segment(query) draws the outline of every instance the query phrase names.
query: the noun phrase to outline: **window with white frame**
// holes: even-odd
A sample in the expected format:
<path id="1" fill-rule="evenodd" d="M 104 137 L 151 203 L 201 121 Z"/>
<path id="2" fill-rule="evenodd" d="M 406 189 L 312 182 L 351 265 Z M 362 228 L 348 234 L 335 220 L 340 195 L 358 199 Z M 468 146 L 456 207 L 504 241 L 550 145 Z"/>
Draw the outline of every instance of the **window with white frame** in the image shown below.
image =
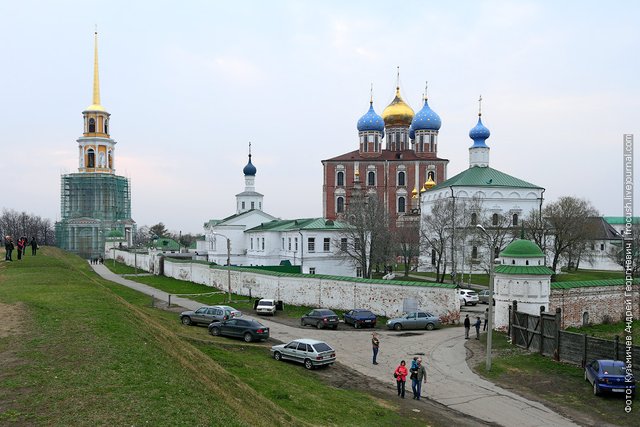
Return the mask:
<path id="1" fill-rule="evenodd" d="M 285 239 L 283 236 L 282 241 L 282 245 L 281 249 L 284 250 L 285 248 Z"/>
<path id="2" fill-rule="evenodd" d="M 295 251 L 298 251 L 298 239 L 296 236 L 294 240 L 295 247 Z"/>
<path id="3" fill-rule="evenodd" d="M 323 245 L 323 251 L 325 252 L 329 252 L 330 250 L 330 238 L 324 238 Z"/>
<path id="4" fill-rule="evenodd" d="M 340 196 L 341 197 L 337 197 L 336 204 L 336 213 L 343 213 L 344 211 L 344 198 Z"/>
<path id="5" fill-rule="evenodd" d="M 360 240 L 359 238 L 355 238 L 354 241 L 354 250 L 358 251 L 359 249 L 360 251 Z"/>
<path id="6" fill-rule="evenodd" d="M 340 245 L 341 250 L 343 251 L 347 251 L 347 238 L 341 238 Z"/>
<path id="7" fill-rule="evenodd" d="M 368 179 L 367 184 L 370 186 L 375 186 L 375 172 L 373 171 L 369 171 L 367 177 L 368 175 Z"/>
<path id="8" fill-rule="evenodd" d="M 362 271 L 363 273 L 363 271 L 361 267 L 357 267 L 356 270 L 356 277 L 360 277 L 359 278 L 363 277 Z"/>
<path id="9" fill-rule="evenodd" d="M 517 213 L 514 213 L 512 217 L 512 224 L 513 226 L 517 226 L 518 224 L 518 220 L 519 218 Z"/>
<path id="10" fill-rule="evenodd" d="M 344 186 L 344 173 L 343 171 L 339 171 L 338 173 L 337 171 L 336 184 L 338 186 Z"/>
<path id="11" fill-rule="evenodd" d="M 315 252 L 315 238 L 310 237 L 309 239 L 308 237 L 308 251 L 311 252 Z"/>
<path id="12" fill-rule="evenodd" d="M 310 267 L 309 270 L 309 274 L 316 274 L 316 268 L 314 267 Z"/>
<path id="13" fill-rule="evenodd" d="M 251 209 L 255 209 L 255 203 L 253 200 L 251 203 Z"/>
<path id="14" fill-rule="evenodd" d="M 264 236 L 261 240 L 261 250 L 264 251 L 265 247 L 265 240 Z"/>
<path id="15" fill-rule="evenodd" d="M 405 172 L 403 171 L 399 171 L 398 174 L 397 185 L 400 186 L 405 186 L 406 184 L 405 180 L 406 176 Z"/>
<path id="16" fill-rule="evenodd" d="M 398 212 L 400 213 L 404 213 L 406 210 L 406 201 L 405 197 L 402 196 L 398 198 Z"/>
<path id="17" fill-rule="evenodd" d="M 250 249 L 252 250 L 254 249 L 253 238 L 251 238 L 250 241 Z"/>
<path id="18" fill-rule="evenodd" d="M 290 251 L 292 247 L 292 240 L 290 236 L 288 239 L 288 250 Z"/>

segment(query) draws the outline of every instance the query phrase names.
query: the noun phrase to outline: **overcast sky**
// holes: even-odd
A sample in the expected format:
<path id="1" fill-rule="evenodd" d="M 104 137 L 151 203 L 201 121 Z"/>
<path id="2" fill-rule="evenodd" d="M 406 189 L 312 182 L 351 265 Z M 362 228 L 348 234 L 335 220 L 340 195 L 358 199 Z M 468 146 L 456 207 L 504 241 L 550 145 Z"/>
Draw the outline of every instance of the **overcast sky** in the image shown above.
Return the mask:
<path id="1" fill-rule="evenodd" d="M 393 98 L 398 65 L 403 97 L 417 112 L 427 79 L 429 83 L 429 105 L 442 117 L 438 156 L 449 159 L 449 178 L 468 167 L 469 131 L 477 121 L 478 95 L 483 96 L 483 121 L 490 130 L 491 167 L 546 188 L 547 202 L 568 194 L 588 198 L 603 215 L 622 215 L 622 134 L 632 132 L 640 145 L 639 2 L 631 1 L 305 1 L 112 1 L 104 2 L 68 1 L 46 2 L 0 0 L 0 171 L 3 180 L 0 207 L 25 211 L 56 220 L 60 217 L 60 174 L 78 171 L 77 141 L 83 130 L 81 111 L 91 104 L 94 24 L 98 26 L 101 102 L 111 114 L 111 136 L 118 142 L 115 157 L 117 173 L 131 178 L 133 219 L 141 226 L 163 222 L 171 231 L 201 232 L 203 222 L 235 213 L 235 195 L 244 189 L 242 170 L 247 161 L 247 144 L 251 140 L 257 174 L 256 190 L 264 194 L 264 211 L 283 219 L 322 216 L 322 160 L 357 149 L 356 120 L 368 110 L 370 86 L 373 82 L 374 106 L 379 115 Z"/>

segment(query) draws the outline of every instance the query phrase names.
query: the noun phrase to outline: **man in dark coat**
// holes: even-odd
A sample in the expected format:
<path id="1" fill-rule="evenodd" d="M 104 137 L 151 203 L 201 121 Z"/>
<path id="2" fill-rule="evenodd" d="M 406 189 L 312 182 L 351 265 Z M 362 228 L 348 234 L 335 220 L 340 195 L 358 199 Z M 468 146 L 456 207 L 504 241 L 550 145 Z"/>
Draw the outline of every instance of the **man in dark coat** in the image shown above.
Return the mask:
<path id="1" fill-rule="evenodd" d="M 36 254 L 37 248 L 38 250 L 38 245 L 35 237 L 32 237 L 31 242 L 30 240 L 30 245 L 32 249 L 32 255 L 35 256 Z"/>
<path id="2" fill-rule="evenodd" d="M 6 236 L 5 239 L 5 245 L 6 255 L 5 260 L 8 261 L 12 261 L 12 252 L 14 248 L 14 245 L 12 240 L 10 236 Z"/>
<path id="3" fill-rule="evenodd" d="M 465 335 L 465 339 L 469 339 L 469 334 L 471 325 L 469 317 L 469 315 L 467 314 L 464 320 Z"/>

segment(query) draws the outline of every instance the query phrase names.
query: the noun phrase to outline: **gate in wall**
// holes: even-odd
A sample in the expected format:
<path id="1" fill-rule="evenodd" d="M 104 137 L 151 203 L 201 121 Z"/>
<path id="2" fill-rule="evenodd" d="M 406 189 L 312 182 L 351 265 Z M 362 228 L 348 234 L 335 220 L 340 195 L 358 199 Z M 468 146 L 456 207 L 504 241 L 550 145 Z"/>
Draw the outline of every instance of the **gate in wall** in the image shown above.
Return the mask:
<path id="1" fill-rule="evenodd" d="M 560 316 L 560 309 L 558 308 L 554 314 L 544 312 L 544 307 L 541 307 L 540 315 L 534 315 L 527 313 L 517 311 L 517 302 L 514 301 L 513 305 L 509 309 L 509 316 L 510 320 L 509 333 L 513 344 L 532 352 L 536 352 L 547 356 L 558 357 L 558 347 Z"/>

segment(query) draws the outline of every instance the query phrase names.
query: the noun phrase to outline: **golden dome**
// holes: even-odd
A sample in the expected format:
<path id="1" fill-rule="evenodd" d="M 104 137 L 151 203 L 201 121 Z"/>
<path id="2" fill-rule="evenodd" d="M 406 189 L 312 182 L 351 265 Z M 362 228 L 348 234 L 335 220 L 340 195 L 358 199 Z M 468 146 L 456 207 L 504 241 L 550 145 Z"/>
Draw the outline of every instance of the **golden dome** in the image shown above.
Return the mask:
<path id="1" fill-rule="evenodd" d="M 424 186 L 428 191 L 436 185 L 436 183 L 429 175 L 429 177 L 425 183 Z"/>
<path id="2" fill-rule="evenodd" d="M 384 109 L 382 116 L 386 126 L 410 126 L 411 123 L 415 114 L 412 108 L 402 99 L 399 86 L 396 89 L 395 99 Z"/>
<path id="3" fill-rule="evenodd" d="M 417 197 L 418 192 L 417 188 L 414 188 L 412 191 L 412 198 L 415 199 L 418 197 L 418 195 Z"/>

